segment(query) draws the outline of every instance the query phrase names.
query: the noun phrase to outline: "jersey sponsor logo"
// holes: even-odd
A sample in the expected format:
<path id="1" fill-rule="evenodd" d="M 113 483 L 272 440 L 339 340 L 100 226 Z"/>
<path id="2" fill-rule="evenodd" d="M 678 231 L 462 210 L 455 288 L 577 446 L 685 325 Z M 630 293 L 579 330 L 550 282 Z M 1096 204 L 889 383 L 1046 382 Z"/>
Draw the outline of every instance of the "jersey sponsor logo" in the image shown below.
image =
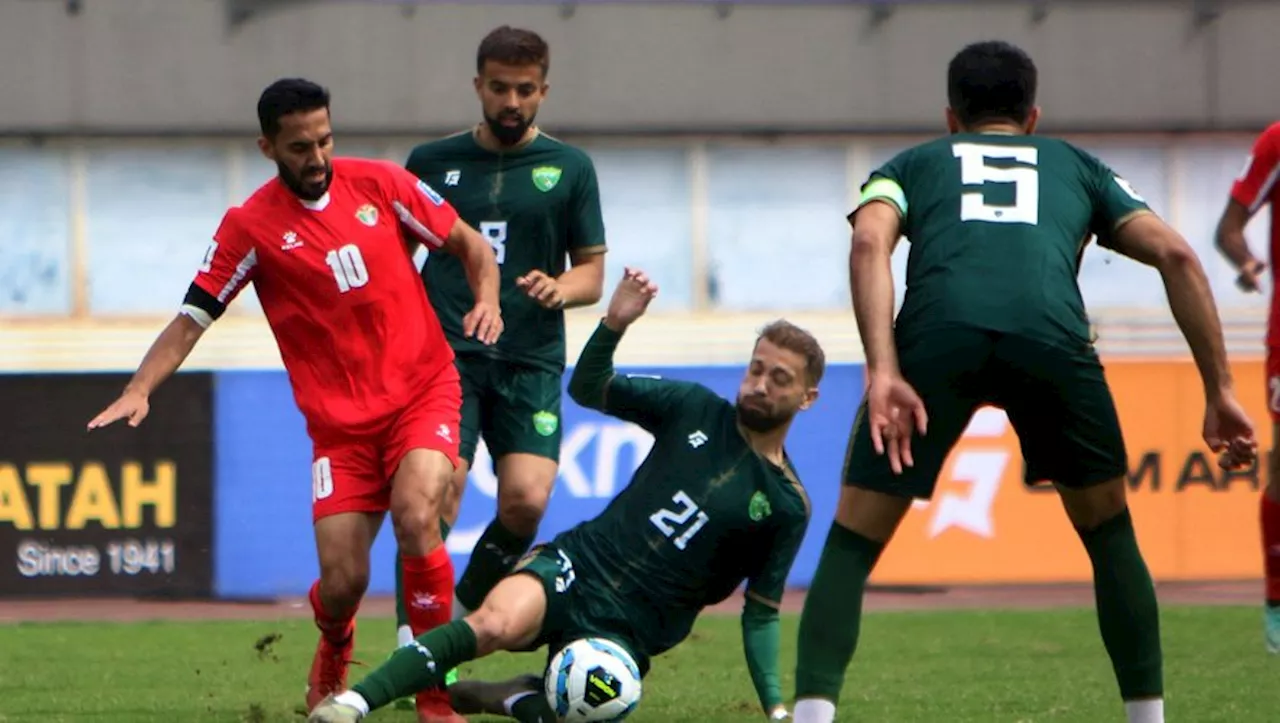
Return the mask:
<path id="1" fill-rule="evenodd" d="M 761 491 L 757 490 L 750 499 L 748 506 L 748 513 L 750 520 L 758 522 L 771 514 L 771 505 L 766 495 Z"/>
<path id="2" fill-rule="evenodd" d="M 452 187 L 457 186 L 460 180 L 461 171 L 455 169 L 446 171 L 444 178 L 444 185 Z"/>
<path id="3" fill-rule="evenodd" d="M 297 234 L 291 230 L 282 235 L 282 242 L 281 249 L 285 251 L 290 251 L 300 248 L 304 245 L 302 241 L 298 239 Z"/>
<path id="4" fill-rule="evenodd" d="M 428 184 L 424 181 L 420 180 L 417 183 L 417 187 L 435 206 L 442 206 L 444 203 L 444 199 Z"/>
<path id="5" fill-rule="evenodd" d="M 690 446 L 695 449 L 704 445 L 708 441 L 708 437 L 702 430 L 698 430 L 688 435 L 687 439 Z"/>
<path id="6" fill-rule="evenodd" d="M 540 436 L 548 437 L 555 433 L 558 427 L 559 421 L 557 415 L 545 410 L 532 414 L 532 421 L 534 429 Z"/>
<path id="7" fill-rule="evenodd" d="M 379 215 L 376 207 L 371 204 L 364 204 L 355 213 L 356 218 L 363 224 L 367 226 L 372 227 L 377 224 Z"/>
<path id="8" fill-rule="evenodd" d="M 1141 196 L 1129 181 L 1117 175 L 1113 177 L 1116 184 L 1130 197 L 1136 201 L 1146 204 L 1145 198 Z"/>
<path id="9" fill-rule="evenodd" d="M 452 434 L 448 424 L 440 424 L 436 434 L 445 441 L 452 444 L 453 442 Z"/>
<path id="10" fill-rule="evenodd" d="M 541 166 L 532 169 L 532 180 L 535 187 L 539 190 L 545 193 L 551 191 L 560 181 L 562 174 L 562 168 L 551 166 Z"/>

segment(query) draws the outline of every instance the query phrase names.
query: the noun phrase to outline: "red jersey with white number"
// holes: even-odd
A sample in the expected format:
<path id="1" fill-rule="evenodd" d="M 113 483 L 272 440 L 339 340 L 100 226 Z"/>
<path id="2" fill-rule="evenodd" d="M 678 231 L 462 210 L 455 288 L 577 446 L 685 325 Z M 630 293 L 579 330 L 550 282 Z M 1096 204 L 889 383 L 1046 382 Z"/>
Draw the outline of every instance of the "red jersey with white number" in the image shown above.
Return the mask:
<path id="1" fill-rule="evenodd" d="M 316 203 L 299 200 L 277 177 L 263 185 L 243 206 L 228 209 L 194 283 L 218 301 L 218 312 L 252 281 L 277 343 L 297 401 L 313 437 L 355 436 L 374 430 L 398 413 L 439 369 L 453 361 L 453 354 L 432 309 L 402 233 L 439 249 L 459 216 L 429 185 L 392 163 L 348 158 L 334 159 L 330 191 Z"/>
<path id="2" fill-rule="evenodd" d="M 1268 322 L 1267 341 L 1268 347 L 1280 347 L 1280 297 L 1275 293 L 1280 277 L 1280 268 L 1276 267 L 1280 259 L 1280 215 L 1277 211 L 1277 201 L 1280 196 L 1280 185 L 1276 184 L 1280 176 L 1280 121 L 1267 128 L 1257 139 L 1243 171 L 1232 186 L 1231 197 L 1247 209 L 1250 217 L 1270 202 L 1272 211 L 1269 238 L 1269 252 L 1272 287 L 1271 302 Z"/>

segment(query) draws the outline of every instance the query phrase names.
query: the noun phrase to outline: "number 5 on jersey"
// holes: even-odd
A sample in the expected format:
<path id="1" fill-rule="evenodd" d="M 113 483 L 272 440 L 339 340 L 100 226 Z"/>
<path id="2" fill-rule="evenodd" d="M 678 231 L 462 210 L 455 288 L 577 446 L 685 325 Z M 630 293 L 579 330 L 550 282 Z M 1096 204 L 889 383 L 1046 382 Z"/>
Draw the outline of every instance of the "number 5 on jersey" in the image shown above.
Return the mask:
<path id="1" fill-rule="evenodd" d="M 1038 148 L 967 143 L 954 143 L 953 155 L 960 159 L 961 183 L 966 186 L 983 186 L 989 183 L 1012 183 L 1014 188 L 1014 201 L 1012 205 L 993 205 L 987 203 L 982 189 L 962 194 L 961 199 L 960 217 L 962 221 L 975 221 L 995 223 L 1019 223 L 1033 225 L 1038 224 L 1039 193 L 1038 156 Z M 1024 165 L 1009 167 L 991 165 L 992 160 L 1012 161 Z"/>
<path id="2" fill-rule="evenodd" d="M 683 491 L 678 491 L 672 498 L 673 502 L 681 506 L 679 510 L 660 509 L 649 517 L 650 521 L 660 530 L 665 537 L 670 538 L 675 535 L 678 529 L 685 526 L 691 518 L 697 517 L 692 521 L 684 531 L 674 538 L 673 542 L 677 549 L 684 550 L 690 541 L 709 521 L 709 517 L 706 512 L 699 509 L 697 504 Z"/>
<path id="3" fill-rule="evenodd" d="M 326 263 L 332 270 L 340 292 L 345 293 L 364 286 L 369 282 L 369 272 L 359 249 L 355 244 L 347 244 L 337 249 L 329 251 L 326 257 Z"/>

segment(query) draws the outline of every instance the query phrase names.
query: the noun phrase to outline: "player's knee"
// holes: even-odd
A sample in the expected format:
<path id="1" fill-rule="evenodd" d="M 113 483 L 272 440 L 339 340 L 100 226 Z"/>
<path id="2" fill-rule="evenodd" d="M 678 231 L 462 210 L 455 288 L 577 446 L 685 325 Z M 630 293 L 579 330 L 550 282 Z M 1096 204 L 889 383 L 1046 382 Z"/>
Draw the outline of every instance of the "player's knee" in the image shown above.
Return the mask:
<path id="1" fill-rule="evenodd" d="M 434 505 L 424 504 L 410 504 L 393 510 L 392 519 L 394 532 L 401 550 L 413 554 L 424 554 L 428 551 L 426 548 L 432 540 L 438 539 L 440 532 L 439 528 L 440 508 Z"/>
<path id="2" fill-rule="evenodd" d="M 1069 518 L 1074 527 L 1081 530 L 1092 530 L 1121 514 L 1127 509 L 1126 481 L 1121 477 L 1100 484 L 1080 489 L 1069 489 L 1058 485 L 1058 490 Z"/>
<path id="3" fill-rule="evenodd" d="M 359 603 L 368 587 L 369 579 L 369 571 L 367 561 L 362 562 L 351 557 L 321 561 L 320 590 L 321 598 L 327 603 L 343 609 L 352 609 Z"/>
<path id="4" fill-rule="evenodd" d="M 505 528 L 514 534 L 522 536 L 530 537 L 535 535 L 546 508 L 547 497 L 539 495 L 518 496 L 513 499 L 504 500 L 499 502 L 498 516 L 499 520 Z"/>
<path id="5" fill-rule="evenodd" d="M 478 655 L 485 655 L 496 651 L 510 649 L 516 646 L 516 642 L 514 632 L 516 627 L 509 616 L 490 608 L 483 607 L 465 618 L 466 622 L 471 626 L 476 636 L 476 646 Z"/>

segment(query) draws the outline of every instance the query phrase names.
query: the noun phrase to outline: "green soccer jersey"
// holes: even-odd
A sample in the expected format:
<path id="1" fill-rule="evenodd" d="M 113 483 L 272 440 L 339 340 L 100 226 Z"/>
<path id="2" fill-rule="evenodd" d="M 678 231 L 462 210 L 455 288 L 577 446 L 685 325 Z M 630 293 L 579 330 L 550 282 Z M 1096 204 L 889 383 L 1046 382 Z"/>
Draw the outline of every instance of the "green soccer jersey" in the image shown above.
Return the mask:
<path id="1" fill-rule="evenodd" d="M 580 403 L 642 426 L 655 436 L 654 446 L 629 483 L 598 516 L 560 535 L 555 542 L 572 551 L 576 567 L 611 586 L 618 600 L 626 600 L 644 655 L 655 656 L 683 641 L 702 608 L 725 599 L 747 580 L 747 594 L 775 607 L 781 602 L 790 568 L 808 526 L 809 500 L 789 464 L 781 469 L 755 453 L 738 427 L 735 406 L 702 385 L 631 375 L 613 375 L 611 357 L 619 336 L 601 325 L 579 359 L 569 390 Z"/>
<path id="2" fill-rule="evenodd" d="M 448 253 L 431 253 L 422 274 L 431 303 L 455 352 L 484 354 L 562 374 L 565 366 L 565 328 L 563 311 L 543 309 L 514 284 L 517 278 L 535 269 L 554 277 L 566 271 L 568 253 L 603 253 L 606 249 L 598 185 L 593 163 L 586 153 L 541 133 L 523 147 L 500 153 L 482 148 L 470 131 L 415 147 L 405 167 L 439 192 L 494 248 L 501 274 L 501 306 L 505 330 L 494 348 L 463 336 L 462 320 L 475 303 L 461 261 Z"/>
<path id="3" fill-rule="evenodd" d="M 1098 159 L 1064 141 L 1038 136 L 966 133 L 939 138 L 904 151 L 873 172 L 863 190 L 862 203 L 888 199 L 902 215 L 902 233 L 910 242 L 903 306 L 897 318 L 895 336 L 904 347 L 940 328 L 961 326 L 1019 335 L 1057 346 L 1076 349 L 1090 342 L 1089 323 L 1076 279 L 1085 247 L 1094 234 L 1104 247 L 1114 230 L 1137 214 L 1150 211 L 1146 203 L 1130 185 Z"/>

